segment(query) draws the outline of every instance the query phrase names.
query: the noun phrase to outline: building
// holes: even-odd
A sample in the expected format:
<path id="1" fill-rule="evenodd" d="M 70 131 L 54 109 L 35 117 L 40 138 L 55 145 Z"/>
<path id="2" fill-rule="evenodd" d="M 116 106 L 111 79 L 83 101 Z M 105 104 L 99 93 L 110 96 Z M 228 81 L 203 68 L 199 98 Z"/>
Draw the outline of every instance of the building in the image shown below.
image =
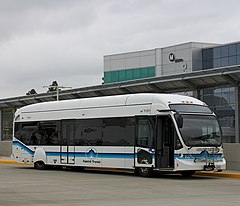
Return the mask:
<path id="1" fill-rule="evenodd" d="M 149 50 L 132 52 L 128 53 L 110 55 L 104 56 L 104 83 L 109 83 L 126 81 L 143 78 L 147 78 L 161 76 L 190 72 L 200 70 L 203 68 L 203 59 L 202 53 L 203 49 L 212 46 L 216 46 L 215 44 L 197 43 L 187 43 L 163 48 L 158 48 Z"/>
<path id="2" fill-rule="evenodd" d="M 196 71 L 218 68 L 222 68 L 235 67 L 240 65 L 240 42 L 221 45 L 215 44 L 214 44 L 192 42 L 168 47 L 120 54 L 108 55 L 104 57 L 104 83 L 106 84 L 146 78 L 161 77 L 187 73 L 192 73 Z M 232 86 L 224 87 L 217 85 L 214 87 L 204 89 L 192 92 L 193 91 L 183 92 L 187 95 L 194 96 L 202 100 L 208 104 L 214 112 L 218 115 L 220 123 L 223 129 L 224 138 L 224 142 L 233 143 L 239 143 L 239 122 L 237 117 L 239 116 L 239 99 L 238 101 L 239 88 L 238 84 L 240 80 L 230 80 L 230 78 L 225 76 L 228 79 L 233 82 Z"/>
<path id="3" fill-rule="evenodd" d="M 229 153 L 229 168 L 236 168 L 240 170 L 240 143 L 240 130 L 239 126 L 240 112 L 240 42 L 225 44 L 214 44 L 190 42 L 163 48 L 159 48 L 148 50 L 131 52 L 104 56 L 104 84 L 91 87 L 80 88 L 61 91 L 59 94 L 60 99 L 68 99 L 131 93 L 148 92 L 173 93 L 181 93 L 199 98 L 208 104 L 218 117 L 223 130 L 223 142 L 226 143 L 225 148 L 225 154 Z M 14 97 L 5 99 L 0 99 L 0 150 L 2 145 L 7 141 L 11 141 L 12 135 L 12 130 L 13 114 L 16 109 L 23 106 L 39 102 L 50 101 L 56 100 L 56 93 L 44 93 L 25 96 Z"/>

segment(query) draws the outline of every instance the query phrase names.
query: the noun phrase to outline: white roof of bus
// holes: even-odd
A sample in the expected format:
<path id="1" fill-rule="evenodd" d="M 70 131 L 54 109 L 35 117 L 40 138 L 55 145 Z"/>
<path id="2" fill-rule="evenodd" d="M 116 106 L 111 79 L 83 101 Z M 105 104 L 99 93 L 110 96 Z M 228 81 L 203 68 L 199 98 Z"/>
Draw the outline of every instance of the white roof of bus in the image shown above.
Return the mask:
<path id="1" fill-rule="evenodd" d="M 90 108 L 94 108 L 116 106 L 138 105 L 145 104 L 161 104 L 165 109 L 169 109 L 169 104 L 174 104 L 178 103 L 180 104 L 185 103 L 189 103 L 201 105 L 206 105 L 198 99 L 187 96 L 174 94 L 169 94 L 147 93 L 139 93 L 137 94 L 117 95 L 111 96 L 95 97 L 69 100 L 65 100 L 48 102 L 38 103 L 26 106 L 18 109 L 16 113 L 32 112 L 52 110 L 73 109 Z"/>

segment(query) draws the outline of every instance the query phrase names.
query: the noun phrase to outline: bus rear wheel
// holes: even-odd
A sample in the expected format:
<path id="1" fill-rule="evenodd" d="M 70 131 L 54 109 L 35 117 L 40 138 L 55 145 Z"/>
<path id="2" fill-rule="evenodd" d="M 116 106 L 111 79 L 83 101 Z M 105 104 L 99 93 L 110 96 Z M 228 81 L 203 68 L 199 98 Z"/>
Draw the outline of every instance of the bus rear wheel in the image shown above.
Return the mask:
<path id="1" fill-rule="evenodd" d="M 38 161 L 34 163 L 34 168 L 39 170 L 43 170 L 46 169 L 46 164 L 42 161 Z"/>

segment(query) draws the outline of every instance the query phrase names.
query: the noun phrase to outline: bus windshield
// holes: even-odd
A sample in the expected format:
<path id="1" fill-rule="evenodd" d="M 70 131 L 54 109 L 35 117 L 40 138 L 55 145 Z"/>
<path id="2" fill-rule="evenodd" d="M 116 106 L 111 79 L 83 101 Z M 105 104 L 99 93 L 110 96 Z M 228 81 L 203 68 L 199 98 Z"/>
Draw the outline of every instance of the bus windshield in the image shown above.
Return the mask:
<path id="1" fill-rule="evenodd" d="M 222 136 L 219 124 L 215 116 L 205 115 L 188 115 L 182 114 L 183 120 L 183 127 L 179 128 L 183 139 L 186 145 L 191 147 L 196 146 L 220 146 L 221 144 L 221 136 Z"/>

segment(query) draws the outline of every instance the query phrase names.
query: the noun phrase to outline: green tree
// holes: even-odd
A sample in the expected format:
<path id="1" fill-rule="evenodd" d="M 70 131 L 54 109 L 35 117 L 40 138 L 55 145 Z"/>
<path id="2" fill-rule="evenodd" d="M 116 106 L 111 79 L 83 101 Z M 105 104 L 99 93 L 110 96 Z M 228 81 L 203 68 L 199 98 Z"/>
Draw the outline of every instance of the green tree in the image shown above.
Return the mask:
<path id="1" fill-rule="evenodd" d="M 34 89 L 32 89 L 25 94 L 27 95 L 32 95 L 37 94 L 36 90 Z"/>
<path id="2" fill-rule="evenodd" d="M 58 85 L 57 81 L 53 81 L 51 85 L 49 85 L 48 93 L 49 92 L 53 92 L 57 91 L 57 87 Z"/>

